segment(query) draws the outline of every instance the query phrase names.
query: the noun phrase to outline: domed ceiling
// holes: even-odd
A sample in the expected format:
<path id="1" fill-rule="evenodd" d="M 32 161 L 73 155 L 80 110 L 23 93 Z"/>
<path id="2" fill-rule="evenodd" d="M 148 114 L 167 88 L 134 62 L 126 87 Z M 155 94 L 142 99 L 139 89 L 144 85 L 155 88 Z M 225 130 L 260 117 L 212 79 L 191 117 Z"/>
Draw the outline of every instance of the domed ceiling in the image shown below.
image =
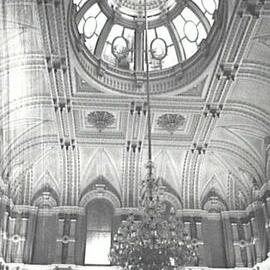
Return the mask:
<path id="1" fill-rule="evenodd" d="M 127 18 L 138 17 L 142 16 L 144 13 L 144 0 L 138 0 L 140 1 L 132 0 L 127 1 L 117 0 L 108 0 L 109 5 L 112 6 L 117 9 L 123 14 L 127 16 Z M 165 10 L 169 10 L 175 6 L 176 2 L 175 0 L 164 0 L 158 1 L 152 0 L 148 0 L 146 1 L 146 5 L 147 13 L 149 18 L 154 18 L 158 16 Z"/>
<path id="2" fill-rule="evenodd" d="M 144 56 L 145 48 L 145 32 L 144 1 L 126 0 L 128 1 L 116 0 L 89 1 L 83 0 L 73 0 L 77 11 L 76 22 L 78 32 L 86 47 L 91 54 L 117 68 L 134 71 L 138 71 L 145 70 Z M 172 67 L 189 59 L 200 49 L 202 41 L 207 39 L 213 25 L 216 12 L 219 4 L 219 0 L 190 0 L 186 1 L 164 0 L 158 1 L 148 0 L 146 9 L 149 23 L 148 36 L 148 48 L 150 60 L 150 70 L 160 70 Z"/>

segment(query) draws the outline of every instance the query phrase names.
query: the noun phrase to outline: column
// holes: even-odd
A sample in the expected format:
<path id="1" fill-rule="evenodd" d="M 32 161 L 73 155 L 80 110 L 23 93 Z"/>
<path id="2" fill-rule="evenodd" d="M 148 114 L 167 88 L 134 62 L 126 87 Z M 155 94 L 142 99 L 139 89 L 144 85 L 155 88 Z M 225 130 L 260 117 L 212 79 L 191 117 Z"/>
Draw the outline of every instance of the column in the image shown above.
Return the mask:
<path id="1" fill-rule="evenodd" d="M 12 237 L 15 233 L 15 226 L 16 218 L 9 216 L 8 221 L 8 234 L 7 239 L 8 237 L 7 244 L 7 248 L 6 261 L 8 262 L 12 262 L 12 251 L 16 248 L 13 245 Z"/>
<path id="2" fill-rule="evenodd" d="M 232 231 L 234 247 L 235 261 L 235 266 L 238 267 L 244 267 L 241 255 L 241 249 L 239 243 L 240 238 L 239 240 L 238 228 L 238 224 L 237 223 L 233 223 L 231 224 L 232 228 Z"/>
<path id="3" fill-rule="evenodd" d="M 199 262 L 200 267 L 201 266 L 205 266 L 206 264 L 205 265 L 205 261 L 204 259 L 206 254 L 204 250 L 205 250 L 204 241 L 203 243 L 202 236 L 202 222 L 196 222 L 196 234 L 197 234 L 196 236 L 198 243 Z"/>
<path id="4" fill-rule="evenodd" d="M 253 262 L 252 245 L 252 241 L 250 225 L 249 223 L 245 223 L 247 224 L 243 224 L 244 232 L 246 241 L 249 243 L 246 248 L 248 265 L 246 266 L 251 267 L 253 266 Z"/>
<path id="5" fill-rule="evenodd" d="M 64 219 L 59 219 L 58 222 L 58 236 L 56 240 L 56 244 L 55 259 L 54 258 L 55 263 L 61 263 L 62 261 L 62 255 L 63 243 L 62 243 L 64 231 Z"/>
<path id="6" fill-rule="evenodd" d="M 75 253 L 75 248 L 76 238 L 75 240 L 76 226 L 77 220 L 75 219 L 71 219 L 70 222 L 69 243 L 68 241 L 68 257 L 66 263 L 69 264 L 74 264 L 75 262 L 75 257 L 74 259 Z"/>

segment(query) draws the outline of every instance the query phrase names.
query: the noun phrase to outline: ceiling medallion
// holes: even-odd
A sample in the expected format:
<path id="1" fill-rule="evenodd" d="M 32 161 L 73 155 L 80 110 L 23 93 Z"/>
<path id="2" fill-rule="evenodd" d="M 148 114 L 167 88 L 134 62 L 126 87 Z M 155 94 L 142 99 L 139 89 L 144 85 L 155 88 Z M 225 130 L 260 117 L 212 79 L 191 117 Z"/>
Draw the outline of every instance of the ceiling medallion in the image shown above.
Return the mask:
<path id="1" fill-rule="evenodd" d="M 168 131 L 171 135 L 172 134 L 180 127 L 184 125 L 186 118 L 179 114 L 164 114 L 159 117 L 157 121 L 158 126 L 163 129 Z"/>
<path id="2" fill-rule="evenodd" d="M 88 114 L 88 123 L 94 127 L 98 129 L 99 133 L 100 132 L 106 128 L 113 125 L 115 123 L 115 119 L 114 115 L 108 112 L 104 111 L 94 111 Z"/>

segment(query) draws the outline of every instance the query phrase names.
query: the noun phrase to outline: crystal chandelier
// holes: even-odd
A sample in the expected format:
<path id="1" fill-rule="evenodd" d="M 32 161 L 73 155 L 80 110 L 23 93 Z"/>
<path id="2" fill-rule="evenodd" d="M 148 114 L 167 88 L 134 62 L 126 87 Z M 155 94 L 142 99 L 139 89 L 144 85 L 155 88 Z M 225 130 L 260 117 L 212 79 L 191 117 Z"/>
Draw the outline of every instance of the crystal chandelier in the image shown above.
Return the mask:
<path id="1" fill-rule="evenodd" d="M 193 242 L 184 230 L 183 224 L 177 216 L 173 207 L 168 215 L 166 215 L 164 205 L 160 199 L 160 190 L 159 185 L 156 179 L 149 174 L 143 184 L 144 189 L 142 193 L 141 205 L 143 209 L 143 214 L 141 220 L 135 220 L 134 213 L 128 216 L 127 220 L 123 221 L 117 233 L 114 238 L 110 254 L 111 264 L 119 266 L 127 270 L 169 270 L 181 266 L 194 265 L 198 265 L 198 256 L 196 243 Z M 148 169 L 152 168 L 152 164 L 148 164 Z"/>
<path id="2" fill-rule="evenodd" d="M 146 84 L 148 123 L 148 154 L 147 175 L 146 179 L 142 182 L 141 198 L 140 205 L 142 209 L 142 217 L 136 218 L 134 214 L 130 214 L 126 220 L 122 222 L 119 229 L 113 240 L 109 257 L 112 265 L 116 265 L 121 267 L 126 270 L 168 270 L 189 265 L 198 265 L 198 255 L 196 242 L 193 242 L 184 229 L 183 223 L 180 218 L 176 216 L 175 210 L 172 208 L 167 215 L 165 205 L 161 199 L 161 188 L 158 180 L 154 176 L 153 169 L 151 143 L 151 116 L 149 86 L 149 70 L 148 53 L 145 49 L 146 73 Z M 148 26 L 146 4 L 146 0 L 144 0 L 145 28 L 145 44 L 148 49 L 148 41 L 147 36 Z"/>

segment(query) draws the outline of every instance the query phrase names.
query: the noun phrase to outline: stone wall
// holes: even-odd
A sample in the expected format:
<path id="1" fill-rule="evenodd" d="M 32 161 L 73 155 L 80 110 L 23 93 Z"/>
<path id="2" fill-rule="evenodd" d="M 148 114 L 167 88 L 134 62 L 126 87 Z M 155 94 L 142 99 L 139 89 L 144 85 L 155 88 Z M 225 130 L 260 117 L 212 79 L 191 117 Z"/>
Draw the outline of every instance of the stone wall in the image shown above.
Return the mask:
<path id="1" fill-rule="evenodd" d="M 10 263 L 56 264 L 58 263 L 83 265 L 86 233 L 86 227 L 85 208 L 81 207 L 60 206 L 47 209 L 39 209 L 38 207 L 27 205 L 14 205 L 11 199 L 3 193 L 0 197 L 0 256 L 5 262 Z M 258 200 L 249 205 L 245 211 L 226 211 L 219 213 L 209 213 L 204 210 L 194 209 L 178 210 L 177 214 L 182 217 L 186 230 L 190 236 L 199 245 L 200 259 L 200 265 L 211 267 L 251 267 L 265 259 L 269 246 L 269 225 L 270 201 L 267 196 L 268 192 L 268 187 L 264 185 Z M 129 211 L 135 211 L 135 209 L 117 208 L 115 211 L 115 217 L 113 220 L 113 231 L 116 231 L 120 220 L 124 218 Z"/>

